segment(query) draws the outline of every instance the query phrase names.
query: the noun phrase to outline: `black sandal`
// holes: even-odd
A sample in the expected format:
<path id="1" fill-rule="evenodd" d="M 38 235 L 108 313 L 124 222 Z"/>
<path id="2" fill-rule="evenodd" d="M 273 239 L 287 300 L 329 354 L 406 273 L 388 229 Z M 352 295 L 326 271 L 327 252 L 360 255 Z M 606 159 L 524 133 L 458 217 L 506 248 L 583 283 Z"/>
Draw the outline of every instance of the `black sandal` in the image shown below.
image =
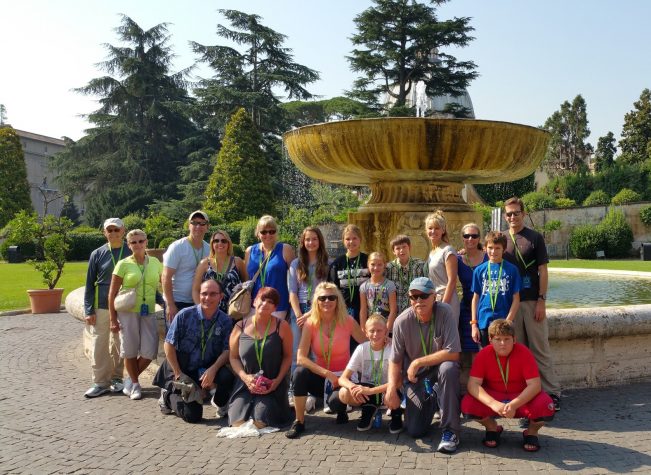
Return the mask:
<path id="1" fill-rule="evenodd" d="M 536 452 L 540 449 L 539 438 L 536 436 L 528 434 L 528 429 L 523 432 L 523 449 L 528 452 Z M 529 448 L 526 446 L 533 446 L 533 448 Z"/>
<path id="2" fill-rule="evenodd" d="M 500 445 L 502 432 L 503 432 L 503 426 L 498 425 L 496 431 L 490 431 L 486 430 L 484 440 L 483 438 L 482 442 L 485 447 L 493 449 L 498 447 Z M 494 442 L 494 445 L 489 443 Z"/>

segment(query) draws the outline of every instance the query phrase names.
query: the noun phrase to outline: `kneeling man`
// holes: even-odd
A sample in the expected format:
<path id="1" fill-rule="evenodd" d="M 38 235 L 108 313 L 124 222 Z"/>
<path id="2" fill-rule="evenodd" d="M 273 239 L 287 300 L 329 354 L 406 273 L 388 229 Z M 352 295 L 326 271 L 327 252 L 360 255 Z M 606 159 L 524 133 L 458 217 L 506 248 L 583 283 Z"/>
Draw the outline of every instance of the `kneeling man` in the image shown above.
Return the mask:
<path id="1" fill-rule="evenodd" d="M 442 436 L 438 451 L 448 453 L 455 452 L 459 444 L 460 418 L 459 404 L 460 400 L 459 366 L 460 344 L 457 323 L 448 304 L 436 301 L 435 287 L 428 277 L 418 277 L 410 283 L 408 291 L 411 307 L 403 312 L 396 320 L 393 329 L 393 352 L 390 360 L 386 404 L 392 410 L 400 408 L 399 388 L 403 385 L 406 397 L 405 422 L 407 433 L 413 437 L 422 437 L 429 429 L 435 411 L 440 408 Z"/>
<path id="2" fill-rule="evenodd" d="M 224 414 L 234 381 L 234 375 L 226 365 L 229 360 L 229 339 L 232 328 L 232 320 L 218 308 L 222 298 L 222 289 L 219 283 L 213 280 L 207 280 L 200 285 L 200 304 L 180 310 L 169 327 L 164 346 L 166 360 L 161 366 L 153 382 L 162 389 L 159 404 L 163 413 L 174 412 L 188 422 L 199 422 L 202 417 L 204 396 L 214 391 L 212 401 Z"/>
<path id="3" fill-rule="evenodd" d="M 477 355 L 471 367 L 468 384 L 468 393 L 464 398 L 461 405 L 462 412 L 468 417 L 476 419 L 487 429 L 483 443 L 488 448 L 498 447 L 503 429 L 495 420 L 496 417 L 516 418 L 529 418 L 529 427 L 523 433 L 523 450 L 533 452 L 539 450 L 538 432 L 545 422 L 554 418 L 554 404 L 551 397 L 541 390 L 541 380 L 534 356 L 524 345 L 515 342 L 515 332 L 511 323 L 503 319 L 492 321 L 488 329 L 490 344 L 482 349 Z"/>

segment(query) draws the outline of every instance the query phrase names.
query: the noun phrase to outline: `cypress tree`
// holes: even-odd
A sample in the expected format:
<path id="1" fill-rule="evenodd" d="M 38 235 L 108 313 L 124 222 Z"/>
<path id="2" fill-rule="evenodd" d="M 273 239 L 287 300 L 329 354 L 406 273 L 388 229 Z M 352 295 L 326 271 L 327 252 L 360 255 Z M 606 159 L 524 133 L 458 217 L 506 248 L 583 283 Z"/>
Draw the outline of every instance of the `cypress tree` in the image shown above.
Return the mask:
<path id="1" fill-rule="evenodd" d="M 32 211 L 32 206 L 25 162 L 22 147 L 18 136 L 13 128 L 6 126 L 0 128 L 0 170 L 3 170 L 0 174 L 0 228 L 4 227 L 6 223 L 12 219 L 16 213 L 22 210 Z"/>

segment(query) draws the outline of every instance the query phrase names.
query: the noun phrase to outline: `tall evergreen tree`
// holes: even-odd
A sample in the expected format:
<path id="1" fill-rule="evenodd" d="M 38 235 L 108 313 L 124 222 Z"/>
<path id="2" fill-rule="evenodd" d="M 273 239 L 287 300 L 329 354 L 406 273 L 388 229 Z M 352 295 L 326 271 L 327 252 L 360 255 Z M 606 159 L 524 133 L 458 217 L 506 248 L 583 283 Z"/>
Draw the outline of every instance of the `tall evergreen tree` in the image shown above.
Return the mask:
<path id="1" fill-rule="evenodd" d="M 394 107 L 404 107 L 409 93 L 419 80 L 426 84 L 426 93 L 430 96 L 449 94 L 461 95 L 471 80 L 477 77 L 476 66 L 472 61 L 459 61 L 452 55 L 442 50 L 447 47 L 465 47 L 473 38 L 468 34 L 474 30 L 470 25 L 470 18 L 465 17 L 442 21 L 437 18 L 435 8 L 413 0 L 373 0 L 373 6 L 365 10 L 354 19 L 358 32 L 350 38 L 356 47 L 347 58 L 351 65 L 351 69 L 362 74 L 354 83 L 351 96 L 379 108 L 382 94 L 387 93 L 395 99 Z M 443 4 L 448 0 L 433 0 L 429 3 Z"/>
<path id="2" fill-rule="evenodd" d="M 0 228 L 4 227 L 14 216 L 18 212 L 22 210 L 31 211 L 32 206 L 23 149 L 18 136 L 13 128 L 8 126 L 1 126 L 0 132 Z"/>
<path id="3" fill-rule="evenodd" d="M 595 171 L 600 172 L 611 167 L 614 163 L 614 157 L 617 149 L 615 142 L 614 134 L 610 131 L 605 136 L 599 137 L 595 154 Z"/>
<path id="4" fill-rule="evenodd" d="M 179 166 L 186 164 L 189 151 L 186 141 L 197 134 L 196 128 L 189 118 L 191 101 L 186 90 L 186 71 L 170 73 L 172 54 L 165 22 L 145 31 L 129 17 L 123 15 L 121 25 L 115 29 L 123 46 L 105 45 L 109 53 L 108 59 L 98 65 L 109 74 L 92 80 L 85 86 L 76 90 L 80 93 L 99 96 L 100 108 L 87 116 L 93 127 L 86 131 L 87 135 L 77 142 L 67 141 L 67 148 L 55 157 L 54 164 L 57 169 L 59 182 L 67 194 L 86 193 L 86 220 L 91 224 L 96 224 L 107 215 L 123 215 L 147 206 L 157 198 L 162 199 L 176 196 Z"/>
<path id="5" fill-rule="evenodd" d="M 586 140 L 590 133 L 587 116 L 587 106 L 583 97 L 579 93 L 572 102 L 566 101 L 562 104 L 560 110 L 553 113 L 545 122 L 544 128 L 551 133 L 551 141 L 542 167 L 552 176 L 560 175 L 565 173 L 578 171 L 586 166 L 586 161 L 592 151 L 592 146 Z"/>
<path id="6" fill-rule="evenodd" d="M 218 222 L 226 223 L 252 216 L 273 213 L 273 191 L 269 180 L 270 168 L 261 148 L 261 137 L 245 108 L 240 108 L 233 116 L 227 125 L 221 149 L 217 157 L 215 167 L 206 189 L 204 207 Z"/>
<path id="7" fill-rule="evenodd" d="M 621 151 L 621 156 L 617 159 L 627 163 L 639 163 L 651 158 L 651 91 L 647 88 L 642 91 L 638 101 L 634 102 L 634 109 L 626 114 L 622 131 L 622 138 L 619 143 Z"/>

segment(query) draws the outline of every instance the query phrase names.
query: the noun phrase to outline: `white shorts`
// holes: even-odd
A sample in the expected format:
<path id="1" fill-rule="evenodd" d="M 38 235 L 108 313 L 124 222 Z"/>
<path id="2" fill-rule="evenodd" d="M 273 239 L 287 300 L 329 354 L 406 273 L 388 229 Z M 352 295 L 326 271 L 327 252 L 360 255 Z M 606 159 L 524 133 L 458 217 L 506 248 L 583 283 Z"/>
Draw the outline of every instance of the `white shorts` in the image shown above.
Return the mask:
<path id="1" fill-rule="evenodd" d="M 155 314 L 151 314 L 145 317 L 143 317 L 134 312 L 118 312 L 118 320 L 120 324 L 121 354 L 122 358 L 135 358 L 139 356 L 151 360 L 155 360 L 158 354 L 158 346 L 159 342 L 158 327 Z"/>

